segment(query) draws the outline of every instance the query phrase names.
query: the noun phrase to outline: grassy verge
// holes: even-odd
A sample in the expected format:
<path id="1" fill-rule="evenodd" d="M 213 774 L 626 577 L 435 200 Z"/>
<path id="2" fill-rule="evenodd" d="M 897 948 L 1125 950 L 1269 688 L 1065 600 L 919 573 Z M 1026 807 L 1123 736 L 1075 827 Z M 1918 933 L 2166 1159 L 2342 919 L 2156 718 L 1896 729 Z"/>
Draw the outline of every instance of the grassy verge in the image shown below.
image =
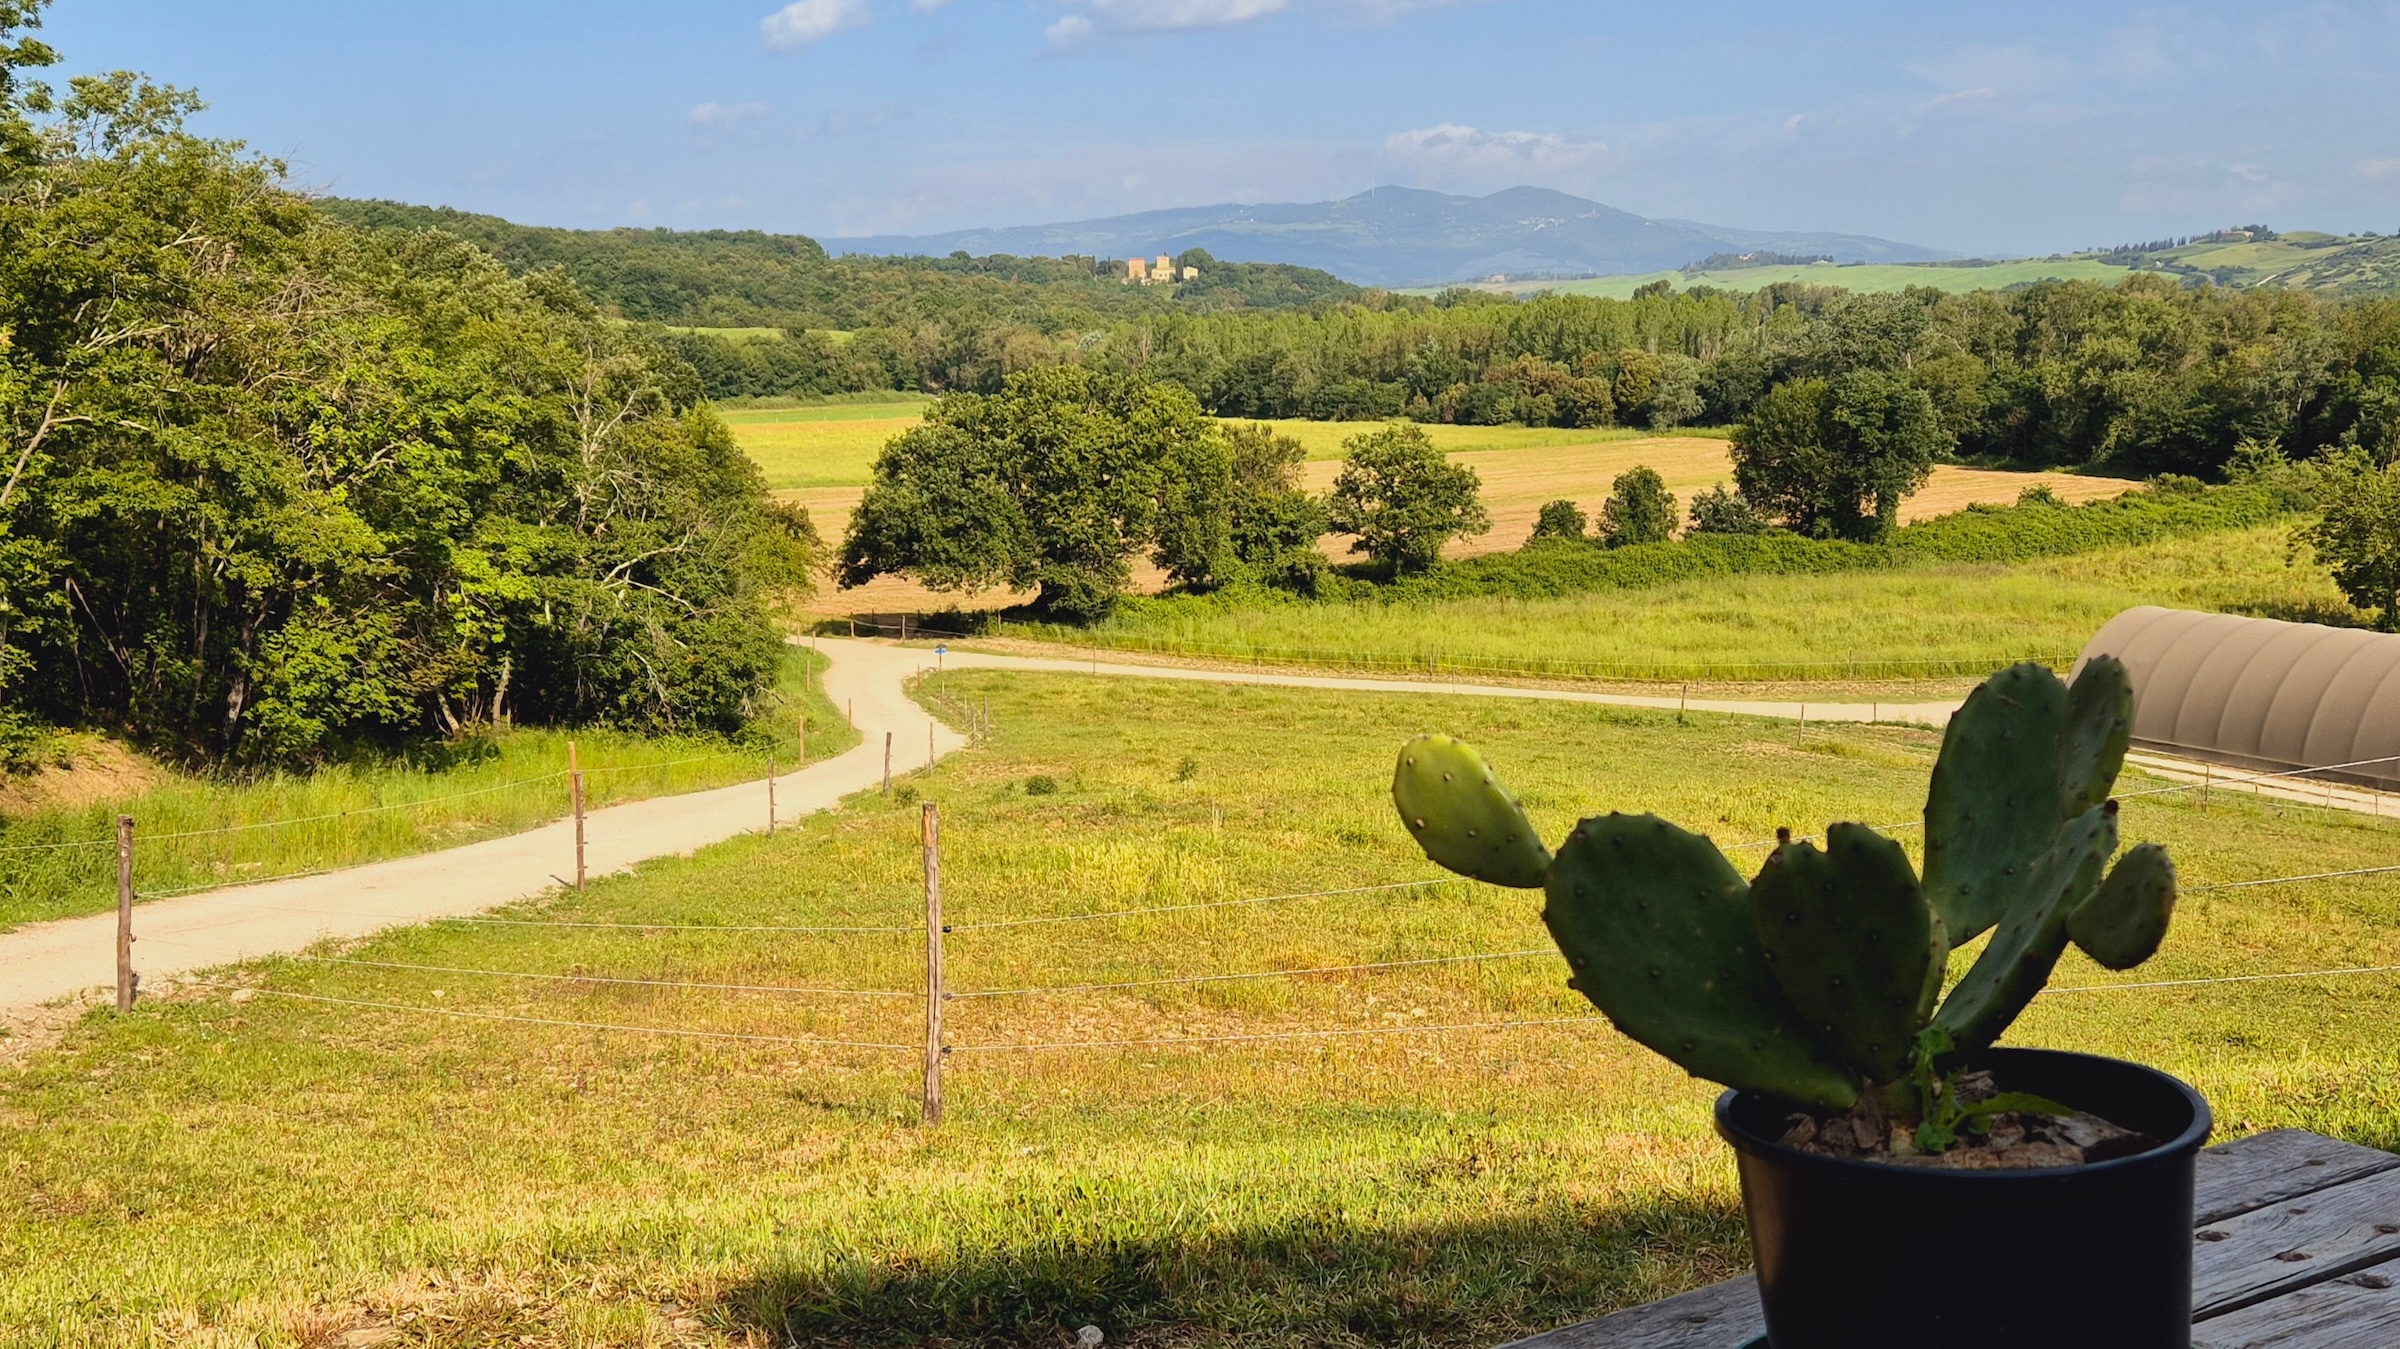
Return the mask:
<path id="1" fill-rule="evenodd" d="M 642 736 L 603 730 L 515 729 L 442 747 L 415 758 L 336 765 L 311 773 L 228 780 L 183 775 L 128 796 L 0 818 L 0 927 L 103 910 L 115 904 L 114 820 L 121 813 L 137 820 L 135 887 L 143 899 L 346 866 L 507 834 L 558 818 L 568 811 L 567 744 L 576 741 L 590 806 L 711 788 L 762 776 L 770 751 L 783 766 L 798 763 L 799 721 L 806 716 L 810 758 L 826 757 L 856 744 L 857 734 L 815 688 L 823 659 L 794 648 L 778 687 L 765 699 L 753 724 L 740 737 Z"/>
<path id="2" fill-rule="evenodd" d="M 674 1040 L 301 1000 L 292 994 L 490 1015 L 910 1044 L 922 1031 L 915 1001 L 517 980 L 459 971 L 508 970 L 765 986 L 907 990 L 921 985 L 914 934 L 736 934 L 433 924 L 341 953 L 440 971 L 277 960 L 222 976 L 247 991 L 188 990 L 120 1020 L 98 1014 L 0 1086 L 0 1322 L 59 1345 L 334 1344 L 349 1330 L 390 1326 L 404 1345 L 730 1344 L 1053 1345 L 1096 1323 L 1115 1345 L 1484 1345 L 1724 1276 L 1746 1260 L 1732 1168 L 1705 1121 L 1711 1093 L 1600 1024 L 951 1056 L 949 1123 L 914 1129 L 917 1053 L 768 1042 Z M 1741 842 L 1835 818 L 1912 818 L 1937 741 L 1900 726 L 1798 734 L 1787 724 L 1567 706 L 967 673 L 936 677 L 934 687 L 993 706 L 997 739 L 908 784 L 943 807 L 951 987 L 971 992 L 1541 949 L 1534 896 L 1462 884 L 1093 922 L 970 929 L 975 923 L 1346 887 L 1428 876 L 1383 800 L 1393 743 L 1416 728 L 1452 729 L 1487 747 L 1549 835 L 1586 812 L 1645 807 Z M 2015 1039 L 2132 1056 L 2188 1076 L 2210 1094 L 2226 1137 L 2281 1124 L 2400 1145 L 2390 976 L 2057 994 L 2038 1003 Z M 1550 954 L 1533 959 L 954 1000 L 953 1045 L 1377 1029 L 1587 1015 Z M 916 808 L 871 797 L 771 839 L 747 837 L 526 910 L 582 920 L 910 926 L 919 916 Z M 2353 879 L 2189 896 L 2158 962 L 2117 977 L 2068 956 L 2062 986 L 2400 964 L 2400 885 Z M 2389 862 L 2400 826 L 2301 806 L 2191 795 L 2128 800 L 2125 832 L 2173 847 L 2191 885 Z"/>

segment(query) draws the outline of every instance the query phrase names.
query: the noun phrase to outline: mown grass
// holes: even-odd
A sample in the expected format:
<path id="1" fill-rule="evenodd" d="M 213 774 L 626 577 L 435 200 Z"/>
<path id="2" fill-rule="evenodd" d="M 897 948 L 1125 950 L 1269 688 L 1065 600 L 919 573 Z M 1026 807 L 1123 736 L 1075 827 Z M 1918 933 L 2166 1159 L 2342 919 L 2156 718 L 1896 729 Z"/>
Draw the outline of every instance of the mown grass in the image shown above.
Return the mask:
<path id="1" fill-rule="evenodd" d="M 1329 607 L 1300 601 L 1134 606 L 1074 639 L 1129 649 L 1298 664 L 1465 673 L 1540 664 L 1621 669 L 1633 677 L 1715 679 L 1826 678 L 2002 664 L 2021 659 L 2071 659 L 2102 623 L 2130 606 L 2154 604 L 2316 621 L 2351 621 L 2350 609 L 2322 566 L 2291 555 L 2289 523 L 2022 563 L 1963 565 L 1805 575 L 1722 575 L 1656 586 L 1536 599 L 1498 597 Z M 1024 636 L 1056 637 L 1052 628 L 1025 628 Z"/>
<path id="2" fill-rule="evenodd" d="M 809 758 L 823 758 L 856 744 L 857 734 L 815 687 L 823 659 L 794 648 L 781 680 L 741 736 L 646 736 L 607 730 L 512 729 L 430 748 L 412 757 L 336 763 L 310 772 L 221 778 L 182 774 L 133 795 L 0 817 L 0 927 L 103 910 L 115 905 L 115 817 L 127 813 L 136 819 L 135 885 L 142 899 L 347 866 L 515 832 L 568 814 L 567 744 L 574 740 L 585 775 L 587 807 L 699 790 L 763 776 L 770 751 L 784 767 L 798 763 L 799 718 L 807 718 Z"/>
<path id="3" fill-rule="evenodd" d="M 771 489 L 861 486 L 870 480 L 875 459 L 889 439 L 920 423 L 925 398 L 909 396 L 871 402 L 845 402 L 779 407 L 733 407 L 719 410 L 742 450 L 759 465 Z"/>
<path id="4" fill-rule="evenodd" d="M 298 994 L 459 1012 L 901 1043 L 922 1036 L 916 1002 L 504 980 L 460 968 L 898 991 L 921 986 L 915 932 L 817 936 L 436 925 L 388 934 L 343 954 L 452 972 L 271 961 L 114 1017 L 95 1014 L 0 1088 L 0 1323 L 46 1345 L 312 1345 L 388 1325 L 410 1346 L 726 1343 L 1061 1345 L 1088 1322 L 1124 1345 L 1484 1345 L 1725 1276 L 1746 1260 L 1732 1167 L 1706 1124 L 1711 1092 L 1597 1024 L 1029 1053 L 971 1049 L 998 1043 L 1408 1027 L 1584 1015 L 1555 958 L 949 1002 L 949 1122 L 916 1129 L 917 1051 L 666 1039 L 299 1000 Z M 1568 706 L 965 672 L 935 686 L 993 707 L 996 739 L 907 784 L 942 806 L 950 987 L 967 992 L 1544 948 L 1535 896 L 1463 883 L 1101 921 L 972 930 L 971 924 L 1425 878 L 1383 797 L 1394 743 L 1419 728 L 1458 731 L 1486 747 L 1549 835 L 1584 813 L 1645 807 L 1741 843 L 1833 818 L 1913 818 L 1937 740 L 1896 726 L 1806 733 L 1778 723 Z M 2066 994 L 2039 1002 L 2015 1038 L 2139 1057 L 2190 1077 L 2211 1095 L 2226 1134 L 2295 1124 L 2386 1147 L 2400 1142 L 2390 976 Z M 526 911 L 598 921 L 894 925 L 920 922 L 917 806 L 871 796 L 774 838 L 746 837 Z M 2188 896 L 2167 950 L 2137 975 L 2109 976 L 2070 955 L 2062 986 L 2400 963 L 2400 885 L 2356 879 Z M 2130 799 L 2125 832 L 2173 847 L 2190 885 L 2389 862 L 2400 825 L 2295 805 L 2184 795 Z"/>

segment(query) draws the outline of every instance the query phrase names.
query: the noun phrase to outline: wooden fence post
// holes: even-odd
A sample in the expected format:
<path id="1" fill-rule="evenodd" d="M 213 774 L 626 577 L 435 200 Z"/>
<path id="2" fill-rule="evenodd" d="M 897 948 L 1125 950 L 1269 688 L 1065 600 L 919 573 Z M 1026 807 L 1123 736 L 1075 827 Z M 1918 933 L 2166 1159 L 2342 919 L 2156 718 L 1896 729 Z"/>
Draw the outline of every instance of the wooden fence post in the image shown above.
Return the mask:
<path id="1" fill-rule="evenodd" d="M 134 817 L 120 814 L 117 818 L 117 879 L 118 901 L 116 1006 L 119 1013 L 131 1012 L 135 999 L 137 980 L 132 961 L 132 925 Z"/>
<path id="2" fill-rule="evenodd" d="M 926 1038 L 921 1123 L 926 1126 L 940 1125 L 943 1113 L 942 1084 L 944 986 L 938 812 L 935 803 L 925 802 L 922 808 L 922 834 L 926 919 Z"/>
<path id="3" fill-rule="evenodd" d="M 889 796 L 891 791 L 891 780 L 893 749 L 893 732 L 887 730 L 885 747 L 882 792 L 885 796 Z"/>
<path id="4" fill-rule="evenodd" d="M 929 720 L 928 727 L 928 751 L 927 770 L 929 774 L 934 768 L 936 759 L 936 738 L 935 723 Z"/>
<path id="5" fill-rule="evenodd" d="M 767 799 L 768 809 L 767 834 L 770 838 L 774 835 L 776 824 L 776 763 L 774 754 L 771 747 L 767 754 Z"/>
<path id="6" fill-rule="evenodd" d="M 575 847 L 575 882 L 578 892 L 587 889 L 585 809 L 585 780 L 580 768 L 576 741 L 570 741 L 568 745 L 569 770 L 574 821 Z"/>

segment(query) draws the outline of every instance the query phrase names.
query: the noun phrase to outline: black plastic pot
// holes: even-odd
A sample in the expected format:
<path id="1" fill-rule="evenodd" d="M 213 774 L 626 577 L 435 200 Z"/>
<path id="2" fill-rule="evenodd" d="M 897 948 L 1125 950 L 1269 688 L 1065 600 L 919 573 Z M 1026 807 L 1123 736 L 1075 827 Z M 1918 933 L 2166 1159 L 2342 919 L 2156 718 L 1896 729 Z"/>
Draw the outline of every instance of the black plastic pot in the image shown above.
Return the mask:
<path id="1" fill-rule="evenodd" d="M 1991 1050 L 1975 1065 L 1993 1071 L 2002 1088 L 2055 1099 L 2165 1142 L 2136 1155 L 2073 1167 L 1999 1171 L 1961 1171 L 1898 1166 L 1813 1154 L 1779 1144 L 1793 1107 L 1759 1094 L 1727 1091 L 1716 1102 L 1717 1129 L 1736 1151 L 1772 1349 L 1866 1349 L 1922 1343 L 1952 1349 L 2189 1349 L 2191 1323 L 2194 1159 L 2213 1122 L 2205 1100 L 2181 1081 L 2144 1066 L 2106 1058 L 2044 1050 Z"/>

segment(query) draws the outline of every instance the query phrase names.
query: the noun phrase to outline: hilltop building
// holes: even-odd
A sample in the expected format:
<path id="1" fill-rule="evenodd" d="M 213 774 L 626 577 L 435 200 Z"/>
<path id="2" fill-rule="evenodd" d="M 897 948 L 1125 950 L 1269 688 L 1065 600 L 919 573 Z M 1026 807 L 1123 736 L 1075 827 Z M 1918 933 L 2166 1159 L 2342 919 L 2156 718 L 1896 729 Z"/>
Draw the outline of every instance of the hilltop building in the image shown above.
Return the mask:
<path id="1" fill-rule="evenodd" d="M 1201 273 L 1196 266 L 1177 267 L 1172 257 L 1163 254 L 1151 259 L 1135 257 L 1125 261 L 1124 284 L 1170 284 L 1197 280 Z"/>

